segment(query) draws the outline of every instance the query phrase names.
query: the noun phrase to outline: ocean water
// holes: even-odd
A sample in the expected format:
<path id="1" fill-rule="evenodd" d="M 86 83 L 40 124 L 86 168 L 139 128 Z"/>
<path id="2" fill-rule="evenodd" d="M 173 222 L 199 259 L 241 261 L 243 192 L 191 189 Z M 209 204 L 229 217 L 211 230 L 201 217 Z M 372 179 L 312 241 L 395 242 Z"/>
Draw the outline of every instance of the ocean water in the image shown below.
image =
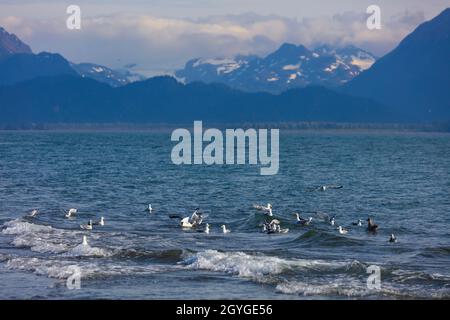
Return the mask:
<path id="1" fill-rule="evenodd" d="M 175 166 L 170 159 L 171 147 L 170 132 L 1 132 L 0 139 L 0 299 L 222 299 L 383 299 L 450 298 L 450 134 L 390 133 L 341 133 L 311 132 L 287 133 L 280 131 L 280 172 L 274 176 L 261 176 L 257 166 Z M 196 207 L 201 207 L 211 228 L 211 234 L 181 229 L 173 215 L 189 216 Z M 269 235 L 261 232 L 261 223 L 267 218 L 251 205 L 269 203 L 273 205 L 274 215 L 290 233 Z M 367 287 L 367 268 L 372 264 L 381 269 L 380 289 Z M 364 220 L 372 216 L 380 227 L 376 234 L 368 233 L 365 228 L 351 225 L 359 218 Z M 68 290 L 66 280 L 73 272 L 73 265 L 81 269 L 81 289 Z M 296 210 L 314 218 L 310 226 L 297 226 L 293 214 Z M 105 216 L 106 226 L 95 226 L 93 231 L 80 230 L 80 224 L 97 219 Z M 349 234 L 342 235 L 326 221 L 326 215 L 336 215 L 336 223 L 347 228 Z M 317 191 L 315 187 L 326 184 L 344 185 L 342 189 Z M 77 218 L 66 219 L 63 211 L 73 207 L 78 208 Z M 39 208 L 40 214 L 34 218 L 26 217 L 32 208 Z M 83 234 L 88 236 L 89 247 L 80 246 Z M 222 235 L 220 227 L 224 223 L 232 232 Z M 390 233 L 397 235 L 398 243 L 388 243 Z M 144 211 L 149 202 L 155 210 L 151 214 Z"/>

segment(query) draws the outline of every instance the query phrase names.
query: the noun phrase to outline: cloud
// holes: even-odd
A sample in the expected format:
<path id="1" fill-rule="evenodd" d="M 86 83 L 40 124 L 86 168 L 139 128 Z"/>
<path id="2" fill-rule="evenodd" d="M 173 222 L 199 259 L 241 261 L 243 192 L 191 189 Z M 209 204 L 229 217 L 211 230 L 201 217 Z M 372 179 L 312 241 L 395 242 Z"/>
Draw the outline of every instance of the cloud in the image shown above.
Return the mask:
<path id="1" fill-rule="evenodd" d="M 65 20 L 61 18 L 55 19 L 27 20 L 12 16 L 0 18 L 0 25 L 17 34 L 30 44 L 35 51 L 45 50 L 59 52 L 74 62 L 88 61 L 99 63 L 114 67 L 121 67 L 127 64 L 135 63 L 140 70 L 148 74 L 160 70 L 172 70 L 183 65 L 189 59 L 195 57 L 227 57 L 239 54 L 251 54 L 264 55 L 275 49 L 283 42 L 290 42 L 311 47 L 324 43 L 336 45 L 353 44 L 381 55 L 391 49 L 405 36 L 424 20 L 424 15 L 421 11 L 382 18 L 383 29 L 379 31 L 367 30 L 366 25 L 367 16 L 363 13 L 345 12 L 337 15 L 298 19 L 271 15 L 264 16 L 251 13 L 232 15 L 209 16 L 196 19 L 161 17 L 141 14 L 117 14 L 93 17 L 83 17 L 81 31 L 66 30 Z"/>

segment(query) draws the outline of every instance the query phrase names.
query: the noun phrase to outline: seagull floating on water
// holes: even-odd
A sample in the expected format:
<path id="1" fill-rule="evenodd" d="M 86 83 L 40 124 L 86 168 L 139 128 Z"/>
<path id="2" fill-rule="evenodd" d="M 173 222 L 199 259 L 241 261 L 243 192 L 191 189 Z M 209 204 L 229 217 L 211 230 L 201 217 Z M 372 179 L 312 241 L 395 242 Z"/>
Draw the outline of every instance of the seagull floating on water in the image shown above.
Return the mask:
<path id="1" fill-rule="evenodd" d="M 295 213 L 295 214 L 297 218 L 297 224 L 305 225 L 305 226 L 310 224 L 311 223 L 313 218 L 311 217 L 307 218 L 309 219 L 305 219 L 301 217 L 300 217 L 299 213 Z"/>
<path id="2" fill-rule="evenodd" d="M 102 215 L 100 219 L 98 222 L 93 223 L 94 225 L 98 225 L 103 226 L 105 225 L 104 217 Z"/>
<path id="3" fill-rule="evenodd" d="M 222 227 L 222 230 L 224 234 L 230 233 L 232 231 L 229 229 L 227 229 L 225 225 L 220 226 Z"/>
<path id="4" fill-rule="evenodd" d="M 90 219 L 88 223 L 84 225 L 80 225 L 81 229 L 90 230 L 94 229 L 93 228 L 93 224 L 92 220 L 91 221 Z"/>
<path id="5" fill-rule="evenodd" d="M 397 239 L 395 235 L 393 234 L 391 234 L 390 237 L 389 242 L 393 243 L 397 242 Z"/>
<path id="6" fill-rule="evenodd" d="M 187 217 L 183 218 L 180 222 L 180 225 L 184 228 L 192 228 L 197 226 L 201 224 L 203 220 L 202 214 L 198 211 L 201 210 L 198 208 L 197 207 L 191 217 Z"/>
<path id="7" fill-rule="evenodd" d="M 84 246 L 88 246 L 87 236 L 85 235 L 83 235 L 82 245 Z"/>
<path id="8" fill-rule="evenodd" d="M 332 226 L 336 225 L 335 224 L 335 217 L 334 216 L 330 218 L 329 221 Z"/>
<path id="9" fill-rule="evenodd" d="M 253 208 L 257 209 L 258 210 L 264 211 L 268 216 L 273 216 L 272 211 L 272 206 L 269 202 L 267 205 L 268 206 L 263 206 L 255 204 L 254 203 Z"/>
<path id="10" fill-rule="evenodd" d="M 353 222 L 352 225 L 357 226 L 362 226 L 362 220 L 360 219 L 359 218 L 357 222 Z"/>
<path id="11" fill-rule="evenodd" d="M 33 209 L 29 214 L 29 217 L 34 217 L 39 213 L 37 209 Z"/>
<path id="12" fill-rule="evenodd" d="M 367 219 L 368 223 L 368 231 L 375 232 L 377 231 L 378 227 L 378 225 L 374 224 L 373 220 L 370 217 Z"/>
<path id="13" fill-rule="evenodd" d="M 78 209 L 73 208 L 69 209 L 65 216 L 67 218 L 73 217 L 77 212 L 77 210 Z"/>
<path id="14" fill-rule="evenodd" d="M 281 228 L 280 224 L 279 226 L 278 224 L 276 227 L 276 232 L 280 233 L 284 233 L 284 234 L 289 232 L 289 229 L 287 228 Z"/>
<path id="15" fill-rule="evenodd" d="M 341 185 L 322 185 L 317 188 L 318 191 L 325 191 L 329 189 L 340 189 L 344 187 Z"/>
<path id="16" fill-rule="evenodd" d="M 280 221 L 278 219 L 274 219 L 269 223 L 270 222 L 265 222 L 263 226 L 263 232 L 268 233 L 266 234 L 279 233 L 285 233 L 289 232 L 289 230 L 288 228 L 282 229 L 280 225 Z"/>
<path id="17" fill-rule="evenodd" d="M 151 204 L 148 204 L 147 212 L 148 211 L 150 213 L 152 213 L 153 209 Z"/>
<path id="18" fill-rule="evenodd" d="M 342 234 L 347 234 L 348 232 L 349 231 L 345 229 L 341 226 L 339 226 L 338 229 L 339 233 Z"/>

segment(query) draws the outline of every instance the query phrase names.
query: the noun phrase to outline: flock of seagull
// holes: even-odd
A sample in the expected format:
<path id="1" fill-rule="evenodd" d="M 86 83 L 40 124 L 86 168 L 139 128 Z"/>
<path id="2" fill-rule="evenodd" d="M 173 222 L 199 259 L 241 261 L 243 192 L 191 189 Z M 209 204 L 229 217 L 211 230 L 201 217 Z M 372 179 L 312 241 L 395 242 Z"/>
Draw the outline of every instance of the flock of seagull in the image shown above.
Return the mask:
<path id="1" fill-rule="evenodd" d="M 199 232 L 203 232 L 209 234 L 211 230 L 210 224 L 206 223 L 204 229 L 198 229 L 199 226 L 202 225 L 204 217 L 199 208 L 196 208 L 191 216 L 183 217 L 176 215 L 169 215 L 170 218 L 179 218 L 180 220 L 179 225 L 184 229 L 195 229 Z M 273 218 L 270 221 L 266 220 L 260 225 L 263 233 L 271 234 L 276 233 L 289 233 L 289 228 L 282 228 L 280 220 Z M 263 212 L 266 217 L 273 217 L 273 207 L 269 202 L 266 206 L 256 204 L 252 205 L 254 209 Z M 94 225 L 105 226 L 105 218 L 102 216 L 99 221 L 95 222 L 91 219 L 85 224 L 81 224 L 80 228 L 88 231 L 93 230 Z M 308 226 L 313 222 L 313 217 L 303 218 L 298 212 L 294 213 L 296 220 L 296 224 L 304 226 Z M 370 232 L 376 232 L 378 228 L 371 217 L 367 218 L 367 230 Z M 335 216 L 329 216 L 326 214 L 322 214 L 322 218 L 334 227 L 336 224 Z M 72 208 L 64 212 L 66 218 L 71 218 L 75 217 L 78 209 Z M 329 186 L 320 186 L 315 190 L 323 191 L 330 189 L 339 189 L 343 187 L 341 186 L 327 185 Z M 349 231 L 340 225 L 336 229 L 338 233 L 343 235 L 348 233 Z M 221 225 L 221 230 L 223 234 L 227 234 L 231 232 L 225 224 Z M 364 222 L 360 219 L 359 219 L 351 224 L 355 226 L 362 227 Z M 37 209 L 33 209 L 28 216 L 31 217 L 36 217 L 39 212 Z M 397 242 L 397 238 L 394 234 L 390 234 L 389 242 Z M 151 204 L 148 204 L 147 208 L 144 210 L 150 213 L 154 211 Z M 83 237 L 82 245 L 88 245 L 86 234 Z"/>
<path id="2" fill-rule="evenodd" d="M 266 233 L 286 233 L 290 230 L 281 228 L 279 219 L 274 219 L 269 222 L 264 222 L 262 231 Z M 263 206 L 255 204 L 253 208 L 264 212 L 268 216 L 273 217 L 273 206 L 268 202 L 267 206 Z M 293 213 L 296 217 L 296 223 L 303 226 L 307 226 L 311 224 L 313 220 L 313 217 L 305 218 L 301 217 L 299 213 Z M 367 230 L 370 232 L 376 232 L 379 226 L 375 224 L 372 218 L 369 217 L 367 220 Z M 325 220 L 328 221 L 331 226 L 336 226 L 336 221 L 335 216 L 330 217 L 324 213 Z M 335 229 L 341 234 L 347 234 L 349 231 L 340 225 Z M 352 225 L 362 227 L 364 222 L 360 219 L 357 221 L 352 223 Z M 389 242 L 397 242 L 397 238 L 394 234 L 390 234 Z M 323 186 L 318 190 L 325 191 L 327 186 Z M 341 189 L 341 186 L 337 187 Z"/>
<path id="3" fill-rule="evenodd" d="M 81 229 L 90 231 L 93 230 L 93 226 L 95 225 L 104 226 L 105 224 L 105 220 L 103 216 L 101 216 L 99 221 L 93 222 L 92 218 L 85 224 L 81 224 L 80 227 Z M 72 208 L 64 212 L 65 219 L 66 218 L 74 218 L 76 215 L 78 211 L 76 208 Z M 33 209 L 28 215 L 28 217 L 32 218 L 36 217 L 39 213 L 39 209 Z M 88 246 L 87 236 L 83 234 L 82 245 L 84 246 Z"/>

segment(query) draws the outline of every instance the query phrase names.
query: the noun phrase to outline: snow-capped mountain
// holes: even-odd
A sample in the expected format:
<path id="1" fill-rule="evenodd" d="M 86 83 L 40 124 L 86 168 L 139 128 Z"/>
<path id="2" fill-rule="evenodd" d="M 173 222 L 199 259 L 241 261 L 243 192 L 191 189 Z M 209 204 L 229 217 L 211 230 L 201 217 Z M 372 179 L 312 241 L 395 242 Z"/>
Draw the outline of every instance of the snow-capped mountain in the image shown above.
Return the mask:
<path id="1" fill-rule="evenodd" d="M 114 70 L 101 65 L 90 63 L 86 63 L 76 64 L 69 61 L 59 54 L 46 52 L 34 54 L 28 45 L 23 42 L 15 35 L 6 31 L 4 28 L 0 27 L 0 85 L 5 85 L 12 84 L 37 77 L 42 77 L 60 75 L 68 75 L 85 77 L 93 79 L 100 82 L 106 83 L 113 87 L 117 87 L 125 85 L 135 81 L 144 80 L 143 76 L 133 73 L 126 69 L 122 70 Z"/>
<path id="2" fill-rule="evenodd" d="M 223 83 L 235 88 L 248 91 L 258 91 L 281 92 L 291 88 L 304 87 L 310 85 L 321 85 L 331 87 L 339 86 L 347 82 L 371 66 L 376 60 L 375 56 L 368 52 L 353 46 L 348 46 L 340 48 L 335 48 L 325 45 L 310 50 L 302 45 L 297 46 L 285 43 L 279 49 L 263 58 L 252 55 L 248 56 L 240 55 L 233 58 L 211 59 L 194 59 L 187 62 L 184 69 L 176 71 L 176 76 L 186 82 L 200 81 L 208 83 L 215 82 Z"/>
<path id="3" fill-rule="evenodd" d="M 91 78 L 100 82 L 106 83 L 113 87 L 117 87 L 122 86 L 135 81 L 143 80 L 143 77 L 132 73 L 127 70 L 123 71 L 114 70 L 101 65 L 91 63 L 87 63 L 73 64 L 72 62 L 71 66 L 80 76 L 85 77 Z"/>
<path id="4" fill-rule="evenodd" d="M 7 32 L 4 28 L 0 27 L 0 59 L 16 53 L 27 53 L 31 54 L 32 52 L 29 46 L 24 43 L 15 35 Z"/>

